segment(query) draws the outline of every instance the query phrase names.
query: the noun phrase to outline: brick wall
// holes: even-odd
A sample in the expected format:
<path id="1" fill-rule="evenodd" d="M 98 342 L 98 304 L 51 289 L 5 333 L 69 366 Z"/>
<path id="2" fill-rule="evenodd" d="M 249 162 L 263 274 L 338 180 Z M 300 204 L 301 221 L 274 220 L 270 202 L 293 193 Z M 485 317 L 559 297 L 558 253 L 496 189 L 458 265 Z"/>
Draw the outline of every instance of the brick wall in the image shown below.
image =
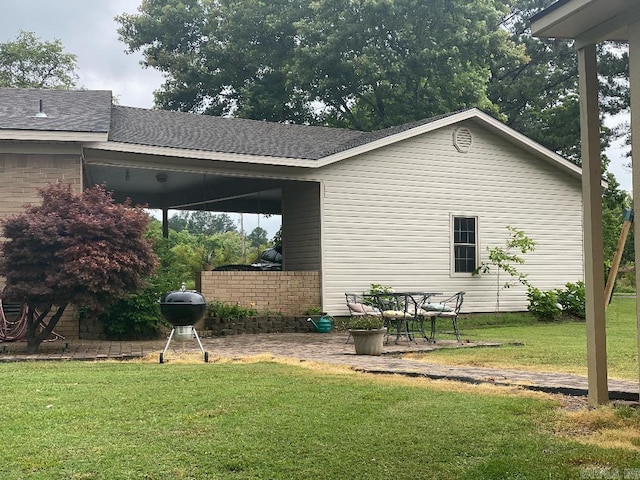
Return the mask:
<path id="1" fill-rule="evenodd" d="M 81 189 L 82 181 L 80 148 L 49 146 L 41 144 L 30 146 L 0 143 L 0 218 L 5 218 L 14 214 L 24 212 L 24 205 L 28 203 L 38 204 L 41 200 L 36 189 L 59 180 L 73 184 L 77 191 Z M 72 308 L 68 307 L 54 331 L 68 338 L 78 338 L 78 321 Z M 0 287 L 5 283 L 0 280 Z"/>
<path id="2" fill-rule="evenodd" d="M 296 316 L 303 315 L 308 308 L 322 306 L 320 272 L 310 271 L 273 272 L 253 271 L 242 272 L 232 271 L 203 271 L 197 279 L 196 289 L 202 293 L 207 302 L 220 301 L 257 309 L 260 314 L 267 312 L 277 313 L 287 316 Z"/>

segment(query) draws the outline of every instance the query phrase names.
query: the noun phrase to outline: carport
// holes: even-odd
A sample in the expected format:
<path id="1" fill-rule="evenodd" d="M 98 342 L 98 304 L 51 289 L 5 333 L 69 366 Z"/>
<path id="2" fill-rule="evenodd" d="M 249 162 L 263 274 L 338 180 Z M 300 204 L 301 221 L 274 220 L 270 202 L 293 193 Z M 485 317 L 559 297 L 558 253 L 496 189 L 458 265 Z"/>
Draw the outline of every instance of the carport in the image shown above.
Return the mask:
<path id="1" fill-rule="evenodd" d="M 291 158 L 296 152 L 282 150 L 284 143 L 277 142 L 282 125 L 236 119 L 227 119 L 113 106 L 108 141 L 85 143 L 82 149 L 82 176 L 84 185 L 104 184 L 118 202 L 130 198 L 133 203 L 163 211 L 163 234 L 168 235 L 168 210 L 188 210 L 281 215 L 284 259 L 282 272 L 202 272 L 196 283 L 206 297 L 231 303 L 252 304 L 260 310 L 275 311 L 290 315 L 301 314 L 301 306 L 321 305 L 320 181 L 313 181 L 310 171 L 315 164 L 311 158 Z"/>

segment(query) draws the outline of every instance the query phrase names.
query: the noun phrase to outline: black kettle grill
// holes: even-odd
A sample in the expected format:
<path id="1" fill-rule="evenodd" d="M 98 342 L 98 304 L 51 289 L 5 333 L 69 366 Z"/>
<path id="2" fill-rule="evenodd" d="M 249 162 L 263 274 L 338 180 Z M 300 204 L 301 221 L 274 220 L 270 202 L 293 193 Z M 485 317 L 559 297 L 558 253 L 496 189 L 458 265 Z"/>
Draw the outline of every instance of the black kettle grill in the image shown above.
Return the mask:
<path id="1" fill-rule="evenodd" d="M 164 363 L 165 356 L 170 343 L 173 339 L 184 342 L 194 338 L 196 339 L 203 354 L 205 362 L 208 362 L 208 352 L 205 351 L 198 335 L 193 325 L 204 317 L 207 309 L 207 305 L 205 299 L 199 292 L 192 290 L 186 290 L 183 282 L 181 290 L 169 292 L 164 296 L 160 302 L 160 308 L 163 316 L 173 327 L 166 345 L 162 353 L 160 354 L 159 363 Z"/>

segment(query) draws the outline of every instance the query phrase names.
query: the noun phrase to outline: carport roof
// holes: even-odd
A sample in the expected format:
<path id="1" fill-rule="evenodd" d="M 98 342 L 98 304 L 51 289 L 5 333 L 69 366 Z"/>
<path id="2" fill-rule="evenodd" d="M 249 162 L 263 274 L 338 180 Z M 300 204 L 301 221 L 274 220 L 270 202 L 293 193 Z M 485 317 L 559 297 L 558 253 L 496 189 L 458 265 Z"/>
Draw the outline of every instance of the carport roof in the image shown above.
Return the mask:
<path id="1" fill-rule="evenodd" d="M 125 107 L 114 105 L 112 116 L 112 125 L 109 137 L 109 141 L 131 144 L 229 153 L 315 160 L 434 121 L 443 117 L 436 117 L 382 130 L 371 132 L 316 126 L 278 123 L 245 119 L 197 115 L 181 112 Z"/>

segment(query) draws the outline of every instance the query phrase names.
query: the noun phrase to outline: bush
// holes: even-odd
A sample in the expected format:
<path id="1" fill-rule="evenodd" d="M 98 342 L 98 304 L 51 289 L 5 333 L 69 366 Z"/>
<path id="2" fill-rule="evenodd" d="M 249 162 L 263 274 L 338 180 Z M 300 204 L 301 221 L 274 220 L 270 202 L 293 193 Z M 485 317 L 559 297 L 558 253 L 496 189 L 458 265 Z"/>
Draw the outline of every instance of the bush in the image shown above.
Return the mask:
<path id="1" fill-rule="evenodd" d="M 553 291 L 544 292 L 534 287 L 529 287 L 527 295 L 529 302 L 528 309 L 537 320 L 542 321 L 550 321 L 557 320 L 560 316 L 562 312 L 560 305 L 558 301 L 557 293 Z"/>
<path id="2" fill-rule="evenodd" d="M 586 318 L 585 309 L 585 284 L 581 280 L 576 283 L 567 283 L 564 290 L 559 289 L 556 291 L 558 300 L 565 314 L 581 318 Z"/>
<path id="3" fill-rule="evenodd" d="M 150 290 L 146 290 L 140 293 L 130 295 L 111 304 L 99 317 L 104 323 L 104 332 L 108 339 L 123 340 L 131 340 L 157 338 L 159 331 L 159 327 L 163 321 L 158 301 L 159 297 L 157 292 Z"/>
<path id="4" fill-rule="evenodd" d="M 131 294 L 109 305 L 99 317 L 104 325 L 104 332 L 108 339 L 123 340 L 131 340 L 155 338 L 159 335 L 161 327 L 168 325 L 160 311 L 160 300 L 168 291 L 172 290 L 172 285 L 165 275 L 159 274 L 149 280 L 149 284 L 140 292 Z"/>
<path id="5" fill-rule="evenodd" d="M 240 319 L 257 315 L 258 311 L 251 307 L 243 307 L 237 304 L 229 304 L 219 301 L 215 301 L 208 304 L 208 314 L 211 316 L 216 317 L 222 320 L 227 321 L 239 320 Z"/>

